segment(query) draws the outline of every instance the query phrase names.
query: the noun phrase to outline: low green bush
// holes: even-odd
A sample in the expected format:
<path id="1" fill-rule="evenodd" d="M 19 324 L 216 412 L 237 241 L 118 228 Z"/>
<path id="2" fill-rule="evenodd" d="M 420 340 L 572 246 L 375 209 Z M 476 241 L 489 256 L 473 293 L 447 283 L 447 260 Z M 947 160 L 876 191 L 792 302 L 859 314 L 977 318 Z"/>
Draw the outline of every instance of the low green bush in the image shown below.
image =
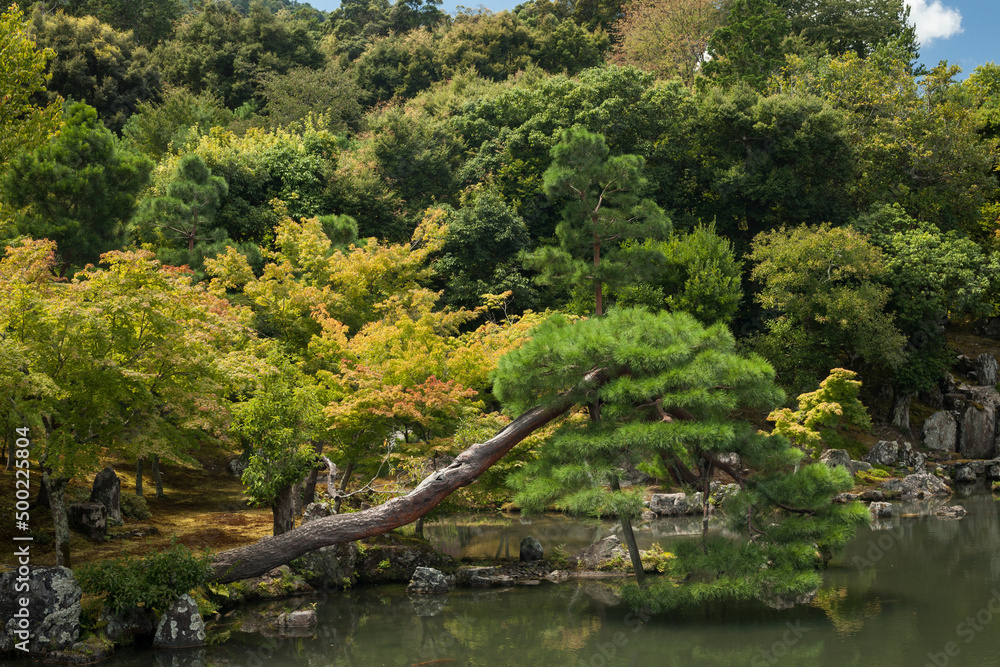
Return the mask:
<path id="1" fill-rule="evenodd" d="M 120 497 L 120 507 L 123 517 L 135 520 L 144 520 L 151 517 L 151 512 L 144 498 L 133 493 L 122 493 Z"/>

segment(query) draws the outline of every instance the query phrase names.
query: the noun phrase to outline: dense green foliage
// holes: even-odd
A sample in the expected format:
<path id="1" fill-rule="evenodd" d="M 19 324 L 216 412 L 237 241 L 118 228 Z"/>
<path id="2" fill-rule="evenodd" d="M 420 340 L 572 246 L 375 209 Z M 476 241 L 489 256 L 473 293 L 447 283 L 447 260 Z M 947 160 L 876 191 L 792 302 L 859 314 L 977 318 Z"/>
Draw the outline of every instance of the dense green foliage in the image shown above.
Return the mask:
<path id="1" fill-rule="evenodd" d="M 628 599 L 663 609 L 684 601 L 765 597 L 809 589 L 822 562 L 850 535 L 861 511 L 826 502 L 847 480 L 800 457 L 838 440 L 833 427 L 869 428 L 861 400 L 905 430 L 911 397 L 940 383 L 955 357 L 945 327 L 1000 315 L 1000 67 L 985 64 L 964 81 L 955 65 L 916 70 L 918 47 L 904 0 L 530 0 L 510 11 L 464 10 L 448 16 L 435 0 L 347 0 L 329 14 L 291 0 L 67 0 L 35 4 L 30 20 L 12 6 L 0 20 L 0 240 L 6 247 L 0 266 L 0 387 L 3 424 L 31 424 L 58 518 L 66 482 L 107 456 L 156 456 L 184 462 L 192 444 L 246 449 L 251 462 L 244 481 L 254 501 L 275 508 L 275 531 L 287 529 L 290 492 L 323 455 L 339 466 L 342 502 L 372 501 L 369 480 L 394 470 L 401 480 L 419 476 L 505 420 L 498 409 L 548 400 L 602 363 L 618 374 L 584 401 L 580 411 L 522 446 L 492 474 L 484 500 L 504 502 L 499 471 L 520 471 L 518 503 L 634 516 L 638 497 L 615 488 L 625 462 L 682 485 L 703 482 L 714 453 L 739 450 L 751 471 L 727 512 L 744 541 L 707 540 L 681 552 L 670 578 L 699 583 L 631 591 Z M 762 425 L 768 412 L 793 443 L 755 433 L 735 417 L 740 405 Z M 801 404 L 782 406 L 778 385 Z M 889 415 L 879 399 L 893 394 Z"/>

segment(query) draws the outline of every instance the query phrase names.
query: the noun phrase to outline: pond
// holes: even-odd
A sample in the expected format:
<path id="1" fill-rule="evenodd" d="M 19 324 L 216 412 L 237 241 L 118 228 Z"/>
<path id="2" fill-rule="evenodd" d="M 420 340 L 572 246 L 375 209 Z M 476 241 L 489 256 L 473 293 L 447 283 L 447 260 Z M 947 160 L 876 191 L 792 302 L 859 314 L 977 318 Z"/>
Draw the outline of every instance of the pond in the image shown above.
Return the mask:
<path id="1" fill-rule="evenodd" d="M 1000 664 L 1000 519 L 996 500 L 980 490 L 948 501 L 969 510 L 964 520 L 944 520 L 931 515 L 927 503 L 893 507 L 911 515 L 887 520 L 862 530 L 825 575 L 825 586 L 811 605 L 780 612 L 758 605 L 709 607 L 645 621 L 614 604 L 613 588 L 603 581 L 578 581 L 499 590 L 458 590 L 443 598 L 412 603 L 402 586 L 363 588 L 334 593 L 316 603 L 321 625 L 308 637 L 288 639 L 234 629 L 226 641 L 188 653 L 120 652 L 110 665 L 230 665 L 282 667 L 325 665 L 482 665 L 602 667 L 610 665 L 745 666 L 793 665 L 868 666 L 989 666 Z M 580 522 L 561 517 L 540 517 L 529 522 L 518 519 L 475 519 L 458 524 L 427 526 L 427 535 L 451 555 L 494 556 L 498 549 L 516 556 L 519 540 L 534 534 L 548 550 L 562 544 L 569 553 L 613 532 L 611 522 Z M 655 541 L 665 546 L 698 529 L 699 521 L 660 520 L 644 524 L 637 536 L 645 546 Z"/>

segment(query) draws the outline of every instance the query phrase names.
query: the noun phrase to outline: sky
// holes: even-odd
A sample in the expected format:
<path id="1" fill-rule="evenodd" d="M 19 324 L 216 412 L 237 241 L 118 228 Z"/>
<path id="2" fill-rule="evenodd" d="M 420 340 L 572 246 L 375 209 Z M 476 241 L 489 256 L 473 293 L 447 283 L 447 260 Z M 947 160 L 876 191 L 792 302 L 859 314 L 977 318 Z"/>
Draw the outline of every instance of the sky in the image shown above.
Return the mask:
<path id="1" fill-rule="evenodd" d="M 961 66 L 963 70 L 963 78 L 979 65 L 989 62 L 1000 62 L 1000 0 L 904 0 L 911 10 L 911 20 L 915 25 L 921 45 L 921 63 L 930 68 L 942 60 Z M 440 8 L 453 14 L 458 4 L 475 7 L 483 6 L 492 11 L 511 9 L 523 0 L 444 0 Z M 339 0 L 308 0 L 311 5 L 326 12 L 339 7 Z"/>

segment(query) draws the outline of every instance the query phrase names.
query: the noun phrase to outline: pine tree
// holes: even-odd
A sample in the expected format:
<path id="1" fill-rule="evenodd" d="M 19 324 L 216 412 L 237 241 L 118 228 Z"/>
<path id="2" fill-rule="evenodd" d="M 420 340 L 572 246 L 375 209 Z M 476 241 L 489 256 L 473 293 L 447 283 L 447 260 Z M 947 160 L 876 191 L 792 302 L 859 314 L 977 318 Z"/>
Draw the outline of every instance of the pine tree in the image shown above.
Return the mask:
<path id="1" fill-rule="evenodd" d="M 670 220 L 653 200 L 640 197 L 648 182 L 643 176 L 644 158 L 637 155 L 609 156 L 609 149 L 604 138 L 581 127 L 574 127 L 562 131 L 559 143 L 551 151 L 553 162 L 544 174 L 544 188 L 549 197 L 568 195 L 570 199 L 563 211 L 563 218 L 555 229 L 560 246 L 543 246 L 529 256 L 528 263 L 541 271 L 540 281 L 570 288 L 592 283 L 595 297 L 595 311 L 598 316 L 603 314 L 603 285 L 616 286 L 636 281 L 641 274 L 644 262 L 626 263 L 620 245 L 628 239 L 647 238 L 663 238 L 670 232 Z M 642 260 L 634 252 L 628 259 Z"/>
<path id="2" fill-rule="evenodd" d="M 771 408 L 781 403 L 784 395 L 774 382 L 774 371 L 760 356 L 738 356 L 732 335 L 722 324 L 705 328 L 687 313 L 650 313 L 641 309 L 612 309 L 605 317 L 573 322 L 559 314 L 538 327 L 531 341 L 505 356 L 498 368 L 494 391 L 508 409 L 516 411 L 551 400 L 574 387 L 581 375 L 599 368 L 604 382 L 577 396 L 591 418 L 567 419 L 538 459 L 511 480 L 517 490 L 516 502 L 528 511 L 540 511 L 552 506 L 574 513 L 635 517 L 643 510 L 640 492 L 621 488 L 622 469 L 644 462 L 672 472 L 680 480 L 703 491 L 707 503 L 710 480 L 718 469 L 732 476 L 742 487 L 725 506 L 731 529 L 746 539 L 735 541 L 703 535 L 700 541 L 679 545 L 670 580 L 627 591 L 630 604 L 662 610 L 692 600 L 754 598 L 805 592 L 819 585 L 818 569 L 868 515 L 860 505 L 830 505 L 832 496 L 851 486 L 848 472 L 821 464 L 802 465 L 803 454 L 780 436 L 769 436 L 732 417 L 737 410 Z M 736 451 L 743 465 L 757 471 L 746 478 L 722 461 L 720 454 Z M 700 583 L 677 587 L 672 578 L 695 576 Z M 642 569 L 632 558 L 638 576 Z"/>

